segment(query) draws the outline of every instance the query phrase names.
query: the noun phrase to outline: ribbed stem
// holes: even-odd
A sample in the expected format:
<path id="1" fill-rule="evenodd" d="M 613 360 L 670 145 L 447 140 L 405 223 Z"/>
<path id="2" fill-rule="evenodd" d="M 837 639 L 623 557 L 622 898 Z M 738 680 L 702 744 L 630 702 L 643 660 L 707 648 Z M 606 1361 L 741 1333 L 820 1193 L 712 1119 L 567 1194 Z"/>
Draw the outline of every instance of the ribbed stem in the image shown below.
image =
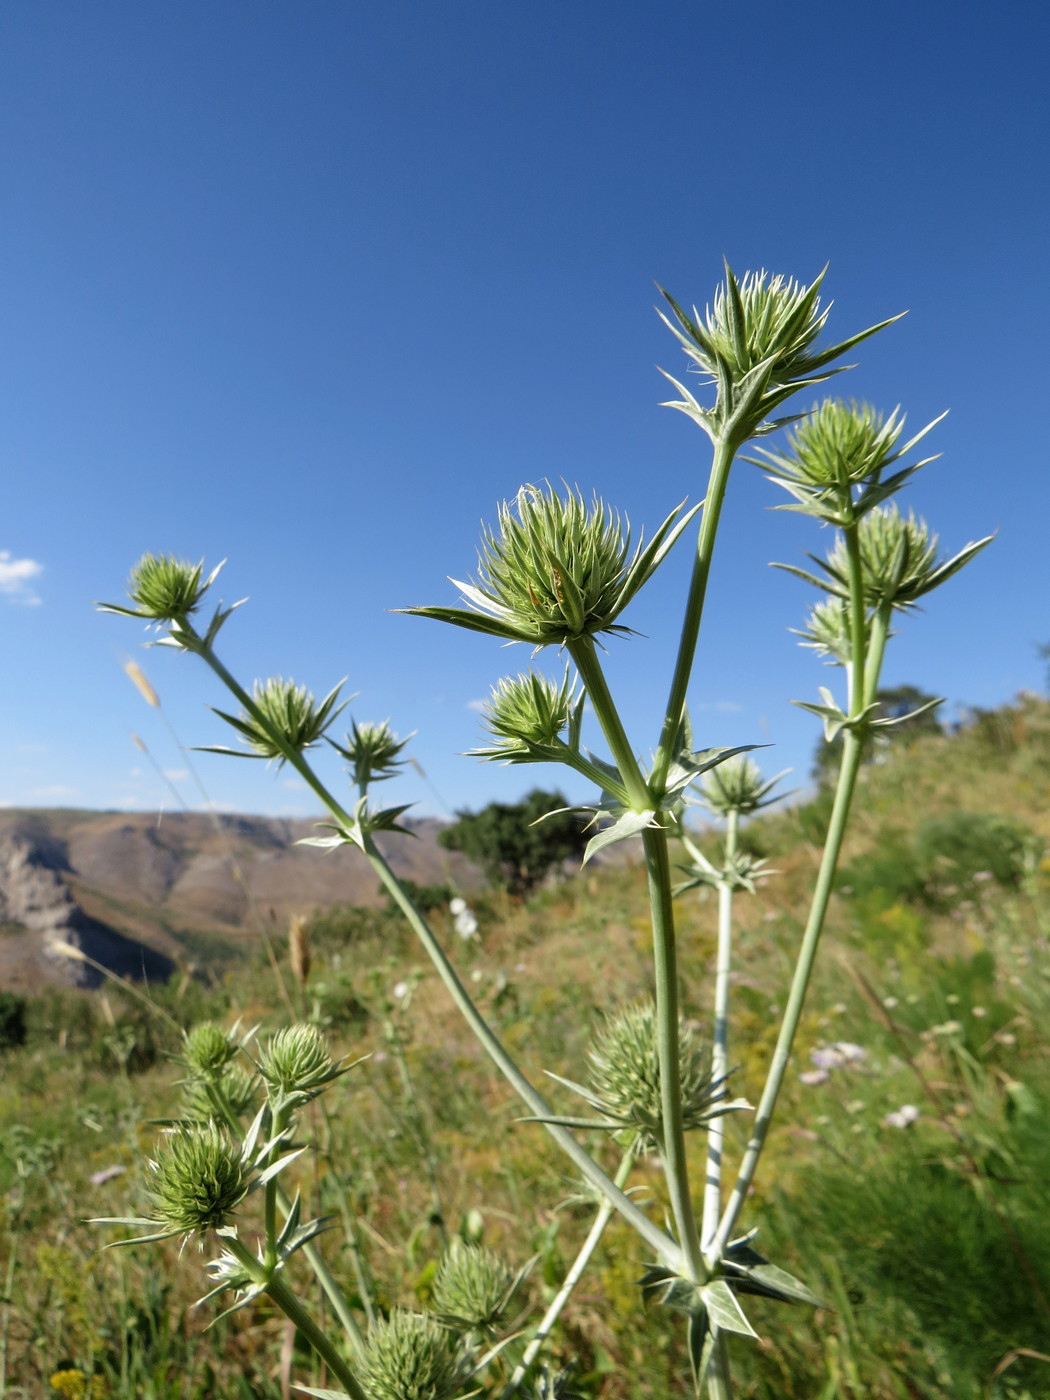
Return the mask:
<path id="1" fill-rule="evenodd" d="M 685 709 L 686 697 L 695 657 L 718 525 L 730 470 L 738 445 L 734 439 L 716 439 L 711 469 L 698 537 L 696 557 L 690 582 L 675 668 L 665 712 L 665 716 L 650 781 L 653 792 L 661 795 L 674 757 L 674 749 Z"/>
<path id="2" fill-rule="evenodd" d="M 729 991 L 732 960 L 732 936 L 733 886 L 724 879 L 718 886 L 719 911 L 714 1004 L 714 1028 L 711 1069 L 712 1077 L 716 1082 L 728 1074 L 728 1035 Z M 721 1190 L 725 1129 L 725 1115 L 718 1115 L 708 1125 L 707 1160 L 703 1209 L 702 1240 L 708 1246 L 716 1233 L 721 1212 Z M 739 812 L 734 809 L 728 812 L 724 849 L 724 868 L 729 870 L 737 850 Z"/>

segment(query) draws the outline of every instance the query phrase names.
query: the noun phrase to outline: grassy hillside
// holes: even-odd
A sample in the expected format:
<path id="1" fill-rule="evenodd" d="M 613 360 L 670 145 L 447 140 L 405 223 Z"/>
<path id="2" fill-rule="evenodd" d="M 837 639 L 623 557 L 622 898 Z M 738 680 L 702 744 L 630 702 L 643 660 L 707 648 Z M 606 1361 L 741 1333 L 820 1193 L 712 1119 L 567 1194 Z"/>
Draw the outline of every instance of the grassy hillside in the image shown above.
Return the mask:
<path id="1" fill-rule="evenodd" d="M 753 1301 L 760 1342 L 733 1347 L 741 1394 L 761 1400 L 1025 1400 L 1049 1395 L 1050 1275 L 1050 862 L 1050 705 L 1029 697 L 948 737 L 925 736 L 864 769 L 858 810 L 780 1117 L 744 1221 L 767 1254 L 806 1281 L 827 1305 L 815 1311 Z M 178 978 L 150 993 L 169 1021 L 115 987 L 91 995 L 54 991 L 29 1003 L 26 1045 L 5 1051 L 0 1089 L 0 1396 L 53 1397 L 52 1375 L 64 1368 L 95 1375 L 96 1394 L 115 1398 L 279 1397 L 290 1366 L 306 1384 L 326 1384 L 271 1308 L 257 1303 L 205 1333 L 213 1305 L 190 1307 L 207 1288 L 198 1256 L 169 1247 L 98 1253 L 104 1238 L 84 1216 L 134 1214 L 142 1162 L 157 1132 L 149 1121 L 177 1110 L 179 1071 L 163 1058 L 179 1044 L 176 1028 L 206 1017 L 274 1027 L 303 1012 L 326 1027 L 339 1053 L 372 1054 L 315 1112 L 303 1188 L 317 1213 L 359 1213 L 357 1232 L 331 1231 L 324 1248 L 340 1278 L 368 1280 L 382 1306 L 425 1297 L 446 1233 L 477 1231 L 516 1264 L 538 1255 L 525 1295 L 535 1305 L 552 1296 L 594 1213 L 561 1158 L 488 1069 L 399 920 L 380 909 L 345 906 L 313 920 L 313 966 L 305 990 L 295 983 L 280 947 L 280 983 L 262 949 L 215 978 Z M 535 1079 L 548 1070 L 579 1078 L 588 1031 L 609 1005 L 646 991 L 648 926 L 643 871 L 617 867 L 568 880 L 520 905 L 493 893 L 476 900 L 481 940 L 463 945 L 440 910 L 435 923 L 501 1035 Z M 755 1100 L 770 1051 L 827 810 L 820 795 L 813 802 L 751 822 L 745 840 L 781 873 L 740 903 L 740 972 L 733 989 L 734 1091 Z M 555 1359 L 576 1364 L 575 1388 L 586 1397 L 660 1397 L 690 1392 L 680 1329 L 641 1309 L 637 1281 L 648 1259 L 634 1235 L 613 1222 L 556 1338 Z M 716 905 L 691 893 L 681 900 L 684 1006 L 707 1029 Z M 656 1219 L 663 1215 L 663 1180 L 646 1161 L 631 1178 Z M 731 1123 L 730 1145 L 737 1152 L 744 1125 Z"/>

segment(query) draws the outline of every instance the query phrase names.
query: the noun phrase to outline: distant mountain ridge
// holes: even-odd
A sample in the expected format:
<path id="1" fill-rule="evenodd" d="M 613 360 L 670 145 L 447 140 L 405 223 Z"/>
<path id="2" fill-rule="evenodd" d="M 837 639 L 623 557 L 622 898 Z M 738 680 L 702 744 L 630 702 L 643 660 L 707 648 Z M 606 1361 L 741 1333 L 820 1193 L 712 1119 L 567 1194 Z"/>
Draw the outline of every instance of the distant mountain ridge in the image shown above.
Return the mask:
<path id="1" fill-rule="evenodd" d="M 348 847 L 328 853 L 294 843 L 316 832 L 315 820 L 195 813 L 143 813 L 10 809 L 0 812 L 0 990 L 33 991 L 44 985 L 97 985 L 102 975 L 55 947 L 64 942 L 121 975 L 163 979 L 208 938 L 236 942 L 259 930 L 260 920 L 268 929 L 283 932 L 292 914 L 343 903 L 371 905 L 382 903 L 377 878 L 359 853 Z M 414 836 L 381 837 L 380 846 L 398 874 L 421 884 L 447 883 L 467 891 L 484 882 L 477 869 L 461 856 L 438 846 L 439 820 L 406 821 Z"/>

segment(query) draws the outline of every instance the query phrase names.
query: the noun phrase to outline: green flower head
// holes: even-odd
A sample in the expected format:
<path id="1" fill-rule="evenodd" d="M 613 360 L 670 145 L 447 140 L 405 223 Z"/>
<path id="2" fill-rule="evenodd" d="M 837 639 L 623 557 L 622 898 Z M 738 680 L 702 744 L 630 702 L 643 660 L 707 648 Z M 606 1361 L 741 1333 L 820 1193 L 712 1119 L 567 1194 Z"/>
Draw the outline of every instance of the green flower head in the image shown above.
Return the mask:
<path id="1" fill-rule="evenodd" d="M 149 1190 L 158 1222 L 167 1234 L 188 1234 L 220 1228 L 227 1223 L 247 1194 L 251 1183 L 251 1167 L 224 1131 L 214 1123 L 190 1125 L 171 1133 L 156 1160 L 149 1163 L 151 1177 Z"/>
<path id="2" fill-rule="evenodd" d="M 886 418 L 869 405 L 827 399 L 802 421 L 789 438 L 786 454 L 760 449 L 763 460 L 749 459 L 770 470 L 770 477 L 795 497 L 795 504 L 778 508 L 803 512 L 841 527 L 848 526 L 900 489 L 913 474 L 935 458 L 927 458 L 886 475 L 886 469 L 895 464 L 936 425 L 936 420 L 898 449 L 898 444 L 905 422 L 897 409 Z"/>
<path id="3" fill-rule="evenodd" d="M 490 747 L 474 750 L 473 754 L 484 759 L 515 763 L 550 759 L 552 751 L 564 746 L 563 733 L 574 726 L 578 715 L 579 698 L 567 672 L 560 684 L 531 672 L 501 679 L 493 690 L 482 714 L 482 723 L 494 740 Z"/>
<path id="4" fill-rule="evenodd" d="M 552 489 L 527 485 L 500 508 L 497 529 L 485 531 L 479 557 L 479 574 L 475 583 L 455 582 L 471 610 L 447 608 L 413 608 L 406 611 L 538 647 L 570 643 L 582 637 L 603 632 L 625 633 L 617 618 L 661 562 L 696 510 L 679 518 L 681 507 L 674 509 L 647 545 L 639 543 L 632 553 L 630 526 L 596 496 L 589 507 L 578 490 L 560 498 Z"/>
<path id="5" fill-rule="evenodd" d="M 171 555 L 155 555 L 146 552 L 132 568 L 127 591 L 133 605 L 133 615 L 160 622 L 183 622 L 199 609 L 205 593 L 221 568 L 221 564 L 205 579 L 203 575 L 203 561 L 192 565 Z"/>
<path id="6" fill-rule="evenodd" d="M 181 1060 L 195 1077 L 207 1080 L 220 1078 L 237 1054 L 239 1048 L 236 1041 L 220 1026 L 213 1022 L 202 1022 L 186 1034 Z"/>
<path id="7" fill-rule="evenodd" d="M 214 712 L 239 732 L 252 752 L 211 746 L 206 751 L 285 762 L 290 749 L 299 754 L 318 743 L 347 702 L 336 705 L 343 681 L 318 703 L 306 687 L 280 677 L 274 677 L 254 685 L 251 712 L 242 710 L 240 716 L 232 716 L 218 710 Z"/>
<path id="8" fill-rule="evenodd" d="M 466 1243 L 456 1240 L 440 1261 L 433 1283 L 433 1304 L 441 1320 L 448 1325 L 465 1329 L 491 1330 L 500 1322 L 506 1309 L 515 1279 L 511 1270 L 499 1256 L 480 1244 Z"/>
<path id="9" fill-rule="evenodd" d="M 334 1063 L 320 1031 L 310 1023 L 300 1023 L 275 1032 L 259 1056 L 258 1069 L 272 1100 L 297 1106 L 311 1101 L 350 1066 Z"/>
<path id="10" fill-rule="evenodd" d="M 375 723 L 351 721 L 351 731 L 346 735 L 345 746 L 332 745 L 349 762 L 352 782 L 364 791 L 373 782 L 391 778 L 406 763 L 401 754 L 409 740 L 397 737 L 387 721 Z"/>
<path id="11" fill-rule="evenodd" d="M 450 1333 L 431 1317 L 396 1308 L 386 1320 L 375 1323 L 369 1333 L 365 1355 L 363 1382 L 369 1400 L 449 1400 L 457 1393 L 461 1377 L 461 1369 Z"/>
<path id="12" fill-rule="evenodd" d="M 661 290 L 673 316 L 661 315 L 700 374 L 717 389 L 714 408 L 703 408 L 692 393 L 670 375 L 665 375 L 684 397 L 667 405 L 683 411 L 715 438 L 729 436 L 738 443 L 781 425 L 763 420 L 795 391 L 822 382 L 837 371 L 829 366 L 845 352 L 897 318 L 884 321 L 830 348 L 818 349 L 815 344 L 826 324 L 830 306 L 822 310 L 819 294 L 824 272 L 810 286 L 762 271 L 738 279 L 726 263 L 726 278 L 703 315 L 694 307 L 690 316 L 669 294 Z"/>
<path id="13" fill-rule="evenodd" d="M 991 541 L 992 536 L 968 544 L 949 560 L 937 559 L 938 537 L 930 532 L 928 524 L 911 513 L 906 517 L 892 504 L 873 509 L 860 520 L 858 528 L 864 602 L 867 607 L 877 609 L 888 606 L 901 612 L 913 608 L 921 597 L 935 589 L 957 572 Z M 822 577 L 791 565 L 778 565 L 837 598 L 848 602 L 850 595 L 849 557 L 844 539 L 840 536 L 824 561 L 810 553 L 809 557 L 822 571 Z M 819 620 L 821 624 L 833 621 L 830 615 Z"/>
<path id="14" fill-rule="evenodd" d="M 743 816 L 749 815 L 774 800 L 768 796 L 781 775 L 766 782 L 757 764 L 742 754 L 728 759 L 705 774 L 701 785 L 704 803 L 714 812 L 727 817 L 732 811 Z"/>

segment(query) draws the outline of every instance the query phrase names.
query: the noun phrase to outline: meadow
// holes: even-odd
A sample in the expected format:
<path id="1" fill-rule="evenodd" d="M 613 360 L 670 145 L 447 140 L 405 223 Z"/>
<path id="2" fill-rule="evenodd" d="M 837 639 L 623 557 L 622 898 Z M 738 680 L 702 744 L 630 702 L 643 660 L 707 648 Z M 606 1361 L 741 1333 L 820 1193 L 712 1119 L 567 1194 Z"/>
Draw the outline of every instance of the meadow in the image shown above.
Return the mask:
<path id="1" fill-rule="evenodd" d="M 860 809 L 845 844 L 825 936 L 770 1141 L 748 1203 L 758 1245 L 817 1294 L 819 1309 L 748 1299 L 758 1342 L 732 1352 L 737 1393 L 760 1400 L 1035 1400 L 1050 1395 L 1050 1055 L 1050 868 L 1044 854 L 1050 774 L 1050 704 L 1029 695 L 950 734 L 900 735 L 859 770 Z M 92 1396 L 144 1400 L 288 1396 L 291 1384 L 331 1385 L 325 1369 L 265 1293 L 209 1328 L 219 1305 L 193 1306 L 204 1289 L 197 1247 L 174 1239 L 142 1249 L 103 1251 L 104 1235 L 87 1218 L 135 1214 L 148 1179 L 158 1122 L 183 1111 L 182 1031 L 207 1020 L 268 1031 L 303 1016 L 322 1028 L 334 1055 L 370 1056 L 304 1110 L 301 1140 L 311 1145 L 292 1170 L 312 1213 L 339 1223 L 317 1242 L 360 1316 L 428 1303 L 450 1238 L 484 1242 L 516 1268 L 535 1260 L 513 1303 L 524 1319 L 553 1299 L 598 1207 L 591 1192 L 492 1070 L 396 911 L 340 907 L 308 920 L 309 970 L 279 947 L 281 981 L 259 947 L 217 971 L 148 988 L 148 1002 L 112 982 L 101 993 L 51 992 L 28 1001 L 24 1043 L 0 1051 L 0 1397 Z M 611 1004 L 653 991 L 645 867 L 629 861 L 557 878 L 523 900 L 495 890 L 472 900 L 479 936 L 464 943 L 442 906 L 430 915 L 492 1026 L 536 1082 L 546 1071 L 574 1075 L 590 1032 Z M 737 900 L 737 955 L 730 1011 L 734 1093 L 756 1100 L 765 1077 L 830 808 L 830 788 L 810 800 L 744 822 L 740 847 L 780 872 Z M 650 1250 L 614 1216 L 547 1346 L 561 1394 L 627 1398 L 683 1393 L 690 1373 L 684 1337 L 637 1303 Z M 718 899 L 692 889 L 676 901 L 685 1016 L 708 1039 Z M 657 1221 L 671 1210 L 657 1156 L 646 1154 L 629 1177 L 636 1198 Z M 325 1300 L 301 1259 L 290 1261 L 298 1290 L 325 1317 Z M 748 1128 L 731 1115 L 726 1126 L 728 1158 L 739 1158 Z M 717 832 L 705 828 L 694 840 L 715 859 Z M 500 1394 L 498 1367 L 479 1382 L 482 1394 Z M 688 1139 L 694 1168 L 702 1171 L 703 1145 Z M 615 1171 L 614 1144 L 593 1149 Z"/>

